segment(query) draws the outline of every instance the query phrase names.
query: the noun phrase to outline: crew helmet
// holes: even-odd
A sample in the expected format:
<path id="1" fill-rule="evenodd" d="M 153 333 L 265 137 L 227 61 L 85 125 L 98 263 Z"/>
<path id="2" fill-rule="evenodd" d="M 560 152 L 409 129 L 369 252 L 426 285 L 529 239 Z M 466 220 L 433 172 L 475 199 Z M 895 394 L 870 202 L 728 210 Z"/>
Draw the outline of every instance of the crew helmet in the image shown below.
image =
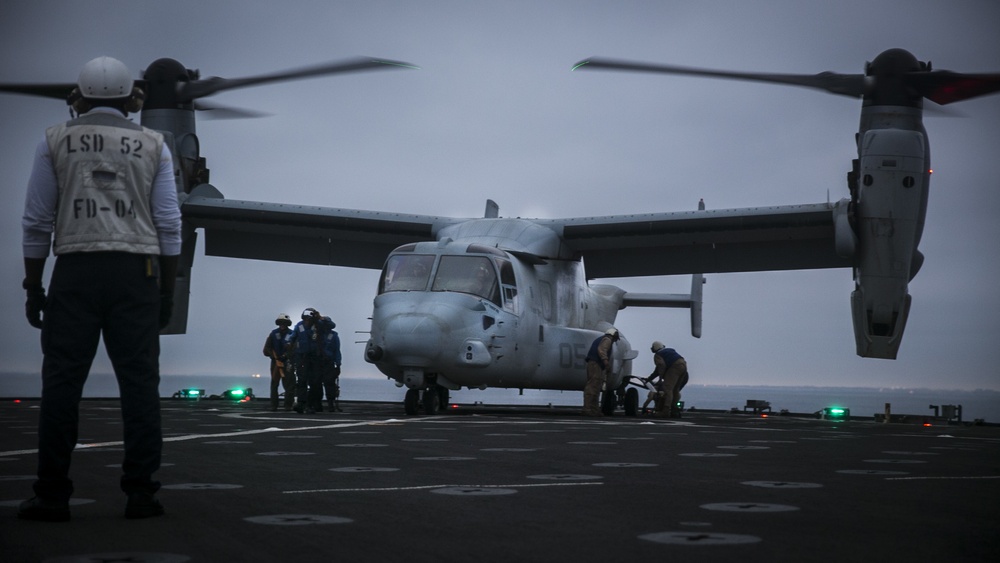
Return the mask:
<path id="1" fill-rule="evenodd" d="M 80 93 L 84 98 L 97 99 L 110 99 L 125 98 L 132 95 L 134 82 L 128 69 L 125 64 L 111 57 L 104 56 L 93 59 L 85 64 L 78 77 L 78 88 Z"/>
<path id="2" fill-rule="evenodd" d="M 313 318 L 318 318 L 320 315 L 316 309 L 310 307 L 302 311 L 301 317 L 302 319 Z"/>
<path id="3" fill-rule="evenodd" d="M 611 328 L 607 330 L 606 330 L 605 334 L 610 336 L 614 338 L 618 338 L 619 336 L 619 331 L 615 328 Z"/>
<path id="4" fill-rule="evenodd" d="M 654 354 L 655 353 L 664 348 L 665 346 L 662 342 L 658 341 L 654 341 L 651 346 L 651 350 Z"/>
<path id="5" fill-rule="evenodd" d="M 292 323 L 289 315 L 287 314 L 283 313 L 278 315 L 277 319 L 275 320 L 275 324 L 281 326 L 281 325 L 290 326 Z"/>

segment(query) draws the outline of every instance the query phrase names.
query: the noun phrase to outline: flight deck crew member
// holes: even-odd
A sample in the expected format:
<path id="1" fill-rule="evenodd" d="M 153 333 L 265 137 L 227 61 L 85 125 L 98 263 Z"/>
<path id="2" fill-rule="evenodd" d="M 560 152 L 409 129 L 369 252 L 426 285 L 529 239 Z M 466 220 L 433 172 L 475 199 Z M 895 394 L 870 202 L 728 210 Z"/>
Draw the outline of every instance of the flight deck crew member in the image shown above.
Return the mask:
<path id="1" fill-rule="evenodd" d="M 312 308 L 307 308 L 302 313 L 300 322 L 296 324 L 291 338 L 292 348 L 296 369 L 296 402 L 293 408 L 297 413 L 302 413 L 304 409 L 310 414 L 315 413 L 318 404 L 321 411 L 322 390 L 322 382 L 321 359 L 323 340 L 318 322 L 321 318 L 319 312 Z"/>
<path id="2" fill-rule="evenodd" d="M 321 318 L 323 335 L 322 376 L 322 384 L 326 394 L 329 411 L 334 412 L 338 411 L 339 383 L 342 360 L 339 335 L 335 329 L 336 325 L 329 316 L 325 316 Z"/>
<path id="3" fill-rule="evenodd" d="M 686 360 L 673 349 L 665 347 L 663 343 L 655 340 L 650 347 L 654 357 L 654 370 L 649 379 L 659 378 L 658 385 L 660 392 L 660 397 L 655 404 L 654 416 L 662 417 L 681 418 L 680 410 L 677 405 L 680 400 L 680 391 L 687 383 L 689 379 Z"/>
<path id="4" fill-rule="evenodd" d="M 69 474 L 71 455 L 77 441 L 80 397 L 101 336 L 113 366 L 120 391 L 125 450 L 120 487 L 127 496 L 125 518 L 142 518 L 163 515 L 163 508 L 154 495 L 161 485 L 152 478 L 160 465 L 162 444 L 159 389 L 159 330 L 169 323 L 180 244 L 180 220 L 171 153 L 161 134 L 128 121 L 127 113 L 140 111 L 142 97 L 125 65 L 111 57 L 100 57 L 85 64 L 69 101 L 79 117 L 47 129 L 35 152 L 22 222 L 27 321 L 41 330 L 42 366 L 42 395 L 39 419 L 37 480 L 32 484 L 35 496 L 19 505 L 18 517 L 31 520 L 64 521 L 70 518 L 68 502 L 74 490 Z M 42 282 L 50 244 L 56 259 L 46 298 Z"/>
<path id="5" fill-rule="evenodd" d="M 655 404 L 657 400 L 661 400 L 662 392 L 652 383 L 654 376 L 652 375 L 644 381 L 648 390 L 647 397 L 644 403 L 643 403 L 641 411 L 643 415 L 649 414 L 648 408 L 651 403 Z"/>
<path id="6" fill-rule="evenodd" d="M 607 376 L 611 370 L 611 357 L 613 344 L 619 340 L 619 333 L 617 329 L 611 327 L 602 335 L 594 340 L 586 357 L 586 367 L 587 381 L 584 388 L 584 400 L 582 414 L 586 416 L 602 416 L 599 398 Z"/>
<path id="7" fill-rule="evenodd" d="M 263 348 L 263 354 L 270 358 L 270 401 L 271 411 L 277 411 L 279 403 L 279 397 L 278 388 L 280 384 L 284 391 L 285 397 L 285 410 L 290 411 L 293 405 L 295 394 L 295 376 L 287 367 L 287 353 L 292 332 L 290 328 L 291 322 L 289 315 L 283 313 L 278 316 L 275 323 L 278 327 L 270 331 Z"/>

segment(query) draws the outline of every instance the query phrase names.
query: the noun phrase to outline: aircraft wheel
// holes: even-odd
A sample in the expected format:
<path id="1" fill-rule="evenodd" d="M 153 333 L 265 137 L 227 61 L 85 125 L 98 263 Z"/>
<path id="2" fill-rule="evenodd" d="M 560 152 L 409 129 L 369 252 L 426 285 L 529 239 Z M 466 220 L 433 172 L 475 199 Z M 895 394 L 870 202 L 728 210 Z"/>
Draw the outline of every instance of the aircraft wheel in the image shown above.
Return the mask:
<path id="1" fill-rule="evenodd" d="M 439 406 L 442 411 L 447 411 L 449 403 L 450 396 L 448 388 L 444 387 L 438 387 Z"/>
<path id="2" fill-rule="evenodd" d="M 615 393 L 613 390 L 608 390 L 603 393 L 601 403 L 601 411 L 606 416 L 612 416 L 614 412 L 616 404 Z"/>
<path id="3" fill-rule="evenodd" d="M 438 413 L 440 405 L 440 396 L 437 389 L 431 388 L 433 389 L 428 389 L 423 392 L 423 404 L 426 415 L 433 415 Z"/>
<path id="4" fill-rule="evenodd" d="M 404 410 L 406 415 L 416 415 L 418 410 L 419 396 L 419 391 L 416 389 L 408 389 L 404 398 Z"/>
<path id="5" fill-rule="evenodd" d="M 624 408 L 626 416 L 637 416 L 638 410 L 639 395 L 637 389 L 633 388 L 629 388 L 625 394 Z"/>

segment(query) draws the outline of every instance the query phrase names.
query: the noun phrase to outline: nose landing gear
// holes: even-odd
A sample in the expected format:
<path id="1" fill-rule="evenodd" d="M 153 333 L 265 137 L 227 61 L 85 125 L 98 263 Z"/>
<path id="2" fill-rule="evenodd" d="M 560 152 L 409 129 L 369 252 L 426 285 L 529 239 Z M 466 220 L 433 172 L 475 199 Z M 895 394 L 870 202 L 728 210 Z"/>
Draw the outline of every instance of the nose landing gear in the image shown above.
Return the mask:
<path id="1" fill-rule="evenodd" d="M 412 416 L 417 415 L 421 406 L 426 415 L 436 415 L 447 407 L 449 399 L 449 389 L 438 385 L 434 385 L 426 389 L 408 389 L 404 398 L 404 408 L 405 414 Z"/>

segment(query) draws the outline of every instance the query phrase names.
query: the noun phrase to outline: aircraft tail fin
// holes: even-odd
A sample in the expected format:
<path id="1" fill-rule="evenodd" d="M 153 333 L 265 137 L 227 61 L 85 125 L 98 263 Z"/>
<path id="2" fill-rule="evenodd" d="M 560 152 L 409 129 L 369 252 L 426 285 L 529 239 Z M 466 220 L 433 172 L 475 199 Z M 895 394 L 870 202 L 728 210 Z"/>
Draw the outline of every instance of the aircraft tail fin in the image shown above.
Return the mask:
<path id="1" fill-rule="evenodd" d="M 700 338 L 702 334 L 702 317 L 703 287 L 705 280 L 703 274 L 699 273 L 692 276 L 690 316 L 691 320 L 691 333 L 693 337 Z"/>
<path id="2" fill-rule="evenodd" d="M 640 307 L 690 308 L 691 332 L 693 337 L 700 338 L 702 333 L 702 308 L 704 276 L 700 272 L 692 276 L 691 294 L 675 294 L 641 293 L 626 292 L 622 297 L 622 309 L 629 306 Z"/>

